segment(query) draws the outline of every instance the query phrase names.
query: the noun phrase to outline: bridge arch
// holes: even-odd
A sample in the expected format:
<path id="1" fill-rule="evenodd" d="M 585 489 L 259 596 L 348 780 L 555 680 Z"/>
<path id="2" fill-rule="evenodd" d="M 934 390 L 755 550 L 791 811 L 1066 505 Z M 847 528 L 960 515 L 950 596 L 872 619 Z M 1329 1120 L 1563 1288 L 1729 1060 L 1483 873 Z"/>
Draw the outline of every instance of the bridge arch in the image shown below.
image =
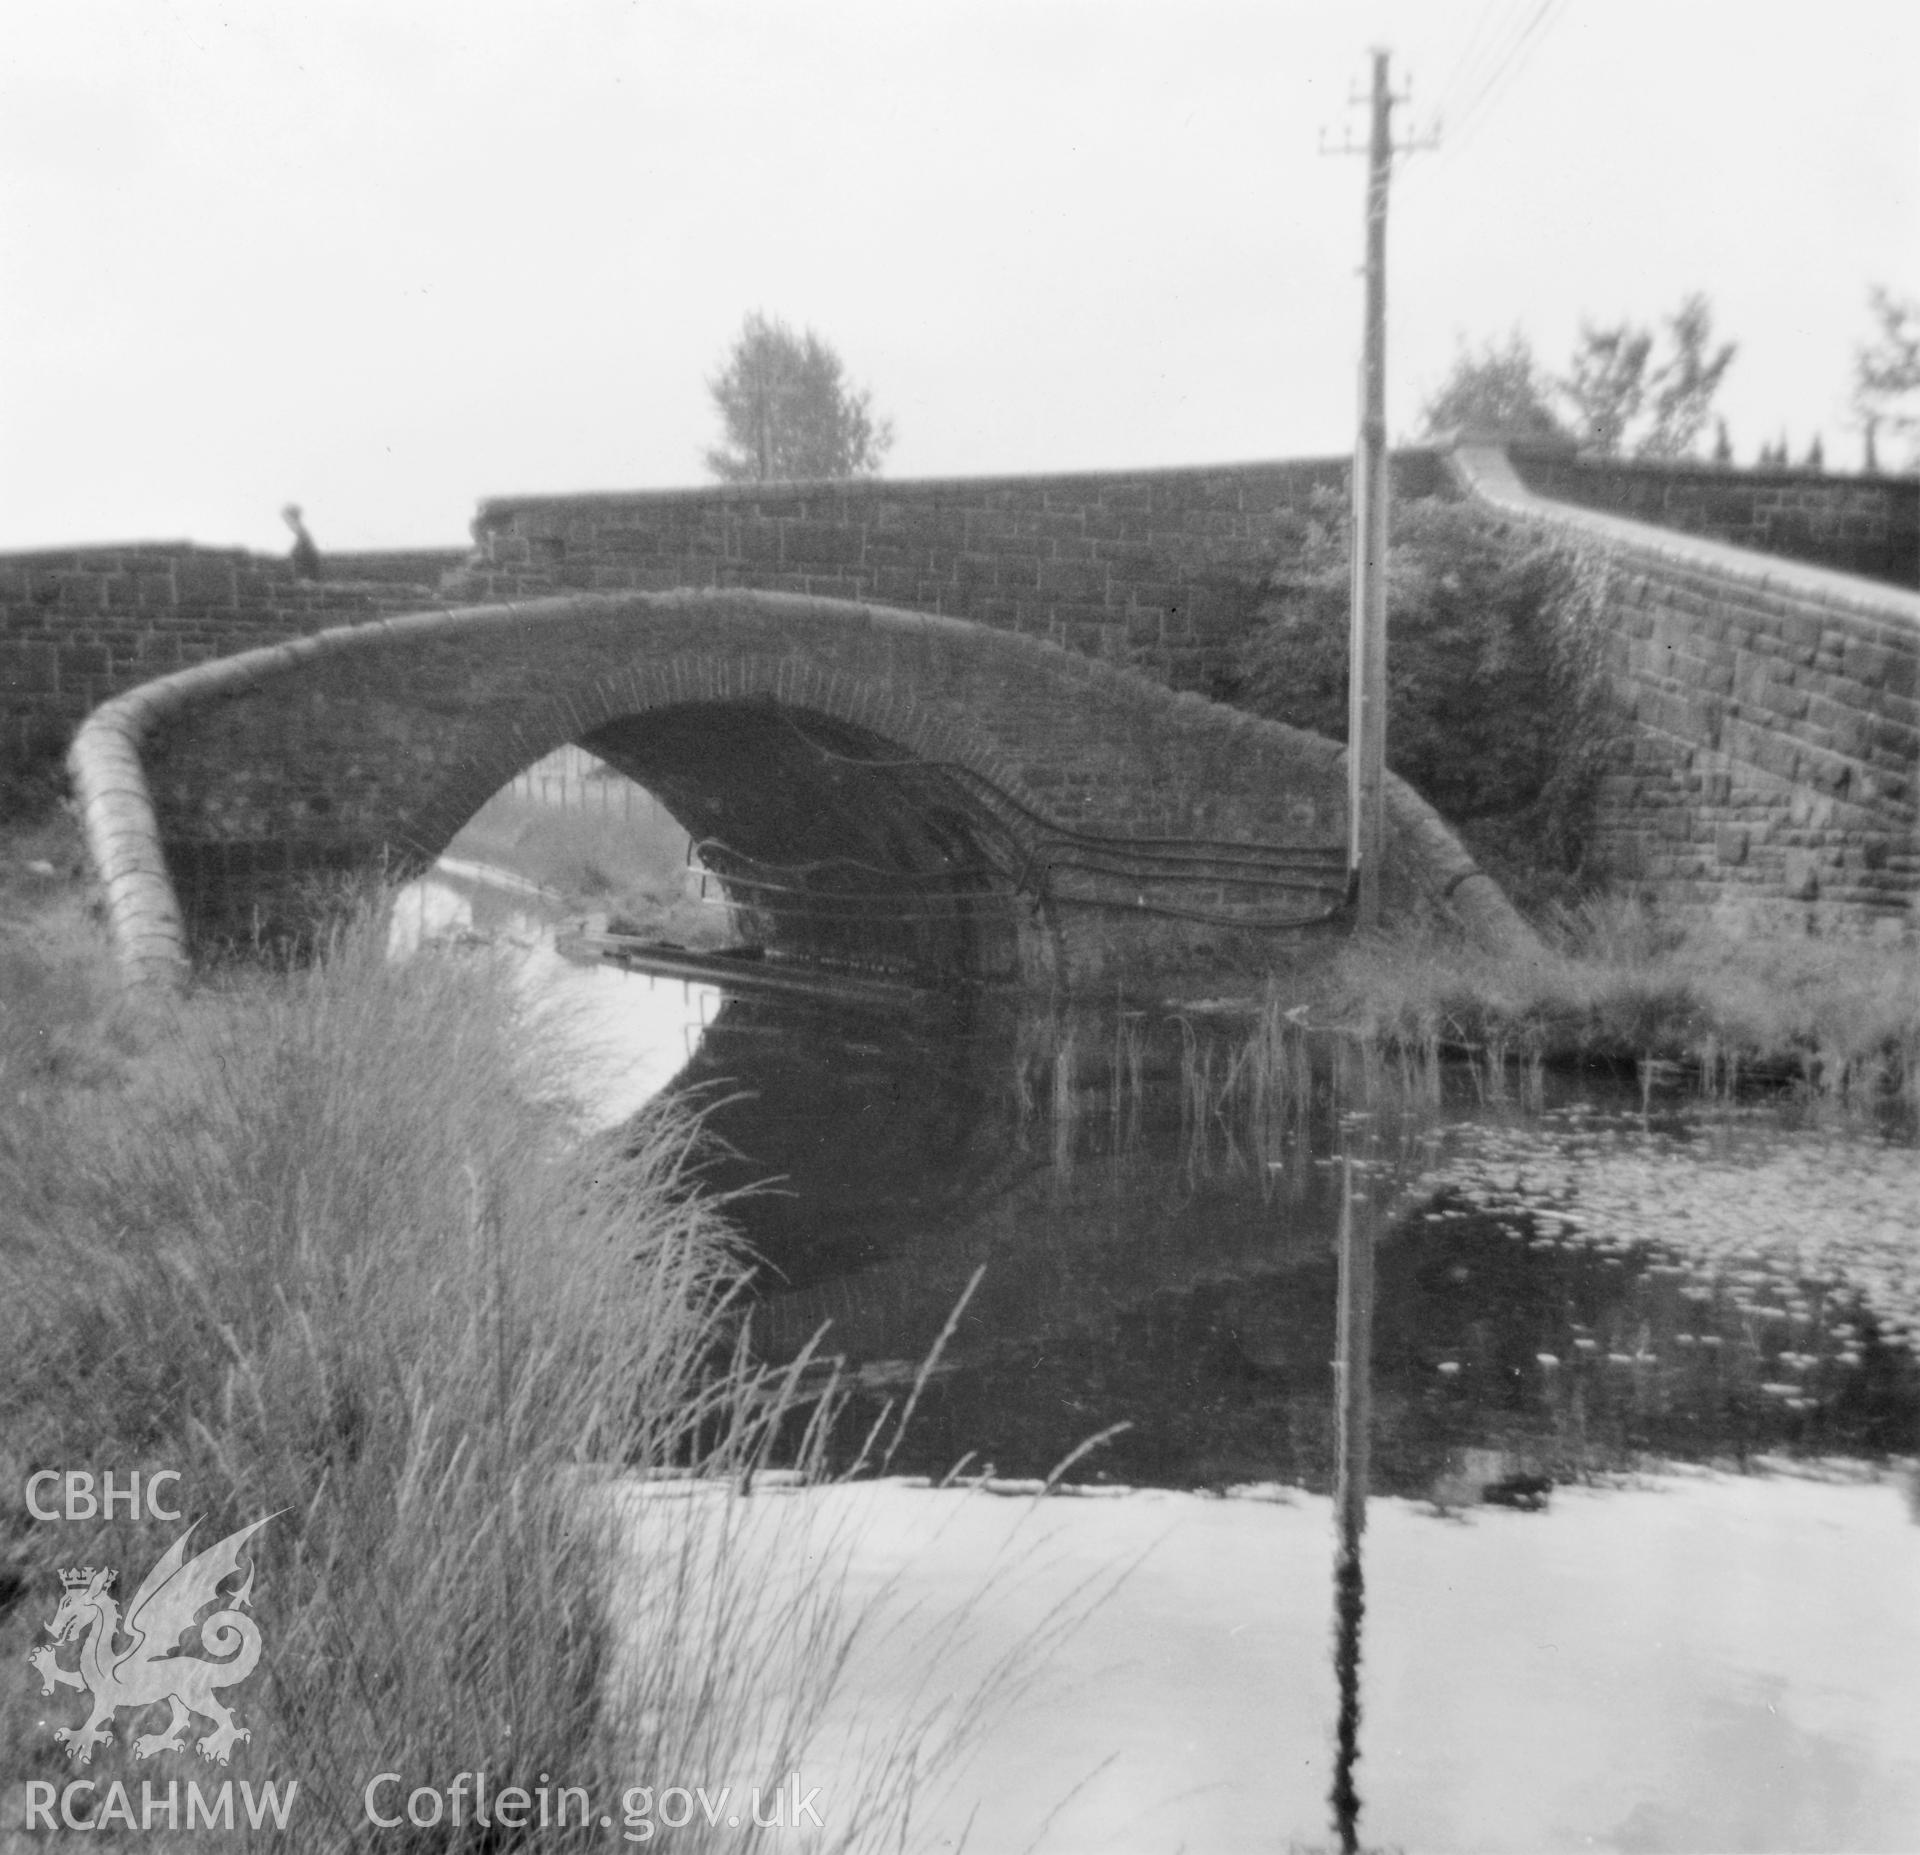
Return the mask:
<path id="1" fill-rule="evenodd" d="M 166 968 L 219 941 L 279 934 L 317 874 L 382 866 L 400 876 L 424 867 L 500 784 L 561 742 L 573 740 L 634 775 L 714 849 L 727 879 L 796 950 L 972 972 L 1038 960 L 1069 980 L 1190 957 L 1329 913 L 1342 885 L 1345 761 L 1337 744 L 1227 710 L 1045 642 L 951 617 L 791 594 L 690 590 L 577 596 L 415 615 L 334 630 L 201 666 L 130 692 L 94 714 L 73 751 L 76 777 L 119 936 L 131 963 Z M 1402 905 L 1453 911 L 1498 937 L 1514 918 L 1428 807 L 1397 787 L 1388 875 Z"/>
<path id="2" fill-rule="evenodd" d="M 487 736 L 421 798 L 407 832 L 403 868 L 429 864 L 494 792 L 556 747 L 576 744 L 654 795 L 683 827 L 753 940 L 806 959 L 927 976 L 1005 979 L 1051 966 L 1053 920 L 1044 896 L 1022 890 L 1022 845 L 1010 839 L 1006 816 L 1038 811 L 1018 769 L 961 718 L 934 712 L 909 689 L 793 655 L 709 649 L 595 675 L 582 688 L 543 698 L 500 733 Z"/>
<path id="3" fill-rule="evenodd" d="M 556 747 L 581 741 L 583 735 L 637 714 L 689 704 L 761 703 L 806 710 L 871 733 L 929 761 L 960 764 L 1031 803 L 1017 768 L 957 718 L 939 713 L 883 678 L 842 672 L 793 652 L 749 652 L 712 647 L 592 674 L 578 687 L 539 696 L 507 728 L 479 740 L 470 760 L 452 773 L 419 811 L 420 823 L 430 837 L 443 820 L 455 819 L 447 838 L 503 783 Z"/>

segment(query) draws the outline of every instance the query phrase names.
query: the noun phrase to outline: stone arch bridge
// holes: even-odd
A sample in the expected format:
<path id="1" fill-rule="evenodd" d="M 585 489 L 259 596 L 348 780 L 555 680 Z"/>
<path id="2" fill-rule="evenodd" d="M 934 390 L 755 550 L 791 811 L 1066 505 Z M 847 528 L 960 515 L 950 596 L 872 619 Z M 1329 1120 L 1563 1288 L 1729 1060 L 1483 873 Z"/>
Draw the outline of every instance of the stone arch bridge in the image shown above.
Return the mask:
<path id="1" fill-rule="evenodd" d="M 1032 637 L 938 614 L 751 589 L 567 594 L 375 620 L 205 663 L 137 688 L 94 712 L 72 756 L 121 947 L 140 972 L 165 972 L 222 943 L 297 939 L 327 878 L 377 868 L 400 877 L 426 866 L 495 789 L 560 743 L 578 743 L 651 790 L 680 819 L 770 952 L 927 978 L 1117 983 L 1342 921 L 1345 754 L 1337 744 L 1254 718 Z M 1524 930 L 1429 806 L 1399 785 L 1392 794 L 1388 894 L 1399 909 L 1447 909 L 1493 938 Z"/>
<path id="2" fill-rule="evenodd" d="M 505 776 L 562 741 L 582 741 L 656 790 L 714 853 L 768 940 L 797 952 L 940 972 L 1043 971 L 1070 981 L 1274 944 L 1273 933 L 1326 917 L 1338 897 L 1344 785 L 1341 750 L 1201 699 L 1230 692 L 1238 646 L 1319 498 L 1344 491 L 1345 460 L 953 481 L 753 485 L 652 493 L 502 499 L 481 505 L 471 551 L 330 559 L 326 583 L 294 582 L 285 563 L 171 543 L 0 557 L 0 775 L 45 762 L 90 709 L 73 761 L 122 946 L 139 965 L 170 970 L 217 943 L 293 933 L 317 876 L 420 866 Z M 1468 441 L 1394 457 L 1395 496 L 1465 495 L 1493 521 L 1570 544 L 1604 570 L 1604 648 L 1618 734 L 1597 804 L 1595 871 L 1677 915 L 1750 931 L 1914 937 L 1920 901 L 1920 480 L 1622 463 Z M 1518 923 L 1428 808 L 1393 787 L 1388 879 L 1395 909 L 1441 908 L 1509 939 Z"/>

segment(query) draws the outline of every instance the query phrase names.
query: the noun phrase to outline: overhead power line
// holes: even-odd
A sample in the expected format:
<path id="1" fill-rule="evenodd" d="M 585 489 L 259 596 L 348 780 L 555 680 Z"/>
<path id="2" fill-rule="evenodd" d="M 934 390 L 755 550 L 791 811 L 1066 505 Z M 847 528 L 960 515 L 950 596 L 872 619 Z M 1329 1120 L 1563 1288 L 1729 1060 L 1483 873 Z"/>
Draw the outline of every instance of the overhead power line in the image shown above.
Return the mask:
<path id="1" fill-rule="evenodd" d="M 1451 123 L 1453 149 L 1462 148 L 1492 113 L 1496 102 L 1546 36 L 1564 8 L 1565 0 L 1537 0 L 1530 15 L 1502 49 L 1478 87 L 1469 96 Z"/>
<path id="2" fill-rule="evenodd" d="M 1483 0 L 1464 44 L 1436 94 L 1435 109 L 1449 112 L 1485 79 L 1518 26 L 1520 11 L 1530 0 L 1510 0 L 1511 19 L 1489 32 L 1489 26 L 1502 12 L 1500 0 Z"/>

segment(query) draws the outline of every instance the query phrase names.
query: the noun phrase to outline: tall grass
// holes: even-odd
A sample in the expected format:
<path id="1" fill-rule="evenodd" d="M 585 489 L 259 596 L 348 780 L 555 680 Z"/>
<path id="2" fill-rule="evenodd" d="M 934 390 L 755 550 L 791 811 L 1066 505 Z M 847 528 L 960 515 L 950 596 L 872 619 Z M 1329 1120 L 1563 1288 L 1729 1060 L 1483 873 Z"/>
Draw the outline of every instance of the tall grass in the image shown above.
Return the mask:
<path id="1" fill-rule="evenodd" d="M 1385 936 L 1351 942 L 1333 964 L 1325 1001 L 1339 1021 L 1369 1039 L 1400 1046 L 1445 1044 L 1475 1052 L 1490 1079 L 1512 1059 L 1524 1063 L 1582 1057 L 1636 1064 L 1681 1064 L 1718 1092 L 1766 1075 L 1833 1099 L 1920 1101 L 1920 966 L 1909 949 L 1834 939 L 1737 940 L 1677 927 L 1630 900 L 1611 899 L 1557 912 L 1538 958 L 1519 960 L 1429 938 Z"/>
<path id="2" fill-rule="evenodd" d="M 357 1847 L 370 1837 L 360 1793 L 375 1772 L 400 1771 L 410 1789 L 481 1769 L 492 1788 L 551 1779 L 611 1800 L 637 1774 L 692 1785 L 724 1767 L 776 1781 L 837 1669 L 846 1635 L 824 1590 L 768 1619 L 751 1600 L 752 1572 L 698 1503 L 655 1503 L 639 1516 L 594 1491 L 609 1468 L 673 1469 L 735 1478 L 766 1462 L 786 1411 L 780 1392 L 716 1342 L 744 1268 L 726 1225 L 688 1179 L 694 1128 L 663 1111 L 613 1141 L 582 1146 L 505 977 L 484 956 L 424 955 L 397 967 L 363 927 L 307 971 L 243 981 L 150 1020 L 118 1050 L 116 1072 L 31 1065 L 63 1017 L 89 1049 L 110 1047 L 74 1005 L 76 980 L 38 950 L 14 948 L 16 986 L 0 1028 L 0 1067 L 21 1110 L 0 1121 L 0 1436 L 9 1486 L 42 1467 L 174 1471 L 199 1545 L 271 1513 L 254 1544 L 264 1659 L 234 1705 L 253 1738 L 235 1752 L 233 1775 L 299 1780 L 301 1803 L 285 1839 L 299 1849 Z M 182 1528 L 148 1519 L 33 1524 L 10 1502 L 5 1551 L 29 1586 L 5 1625 L 0 1654 L 20 1652 L 53 1607 L 55 1564 L 116 1564 L 124 1594 Z M 74 1774 L 46 1728 L 76 1706 L 8 1683 L 0 1727 L 17 1768 L 57 1783 Z M 129 1764 L 125 1731 L 84 1776 L 207 1777 L 197 1758 Z M 751 1637 L 779 1625 L 788 1677 L 770 1685 Z M 410 1832 L 419 1847 L 482 1846 L 444 1828 Z M 610 1657 L 617 1639 L 626 1682 L 611 1704 Z"/>

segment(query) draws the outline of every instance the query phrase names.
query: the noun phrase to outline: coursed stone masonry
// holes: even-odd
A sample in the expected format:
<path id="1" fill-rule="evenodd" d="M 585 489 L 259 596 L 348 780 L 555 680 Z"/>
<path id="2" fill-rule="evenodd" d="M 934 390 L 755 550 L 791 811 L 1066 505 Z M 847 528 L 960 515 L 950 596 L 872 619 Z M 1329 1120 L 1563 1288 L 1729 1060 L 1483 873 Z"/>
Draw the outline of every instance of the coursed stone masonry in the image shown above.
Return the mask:
<path id="1" fill-rule="evenodd" d="M 1345 785 L 1339 744 L 1248 716 L 1036 640 L 928 613 L 754 591 L 566 595 L 343 627 L 178 672 L 123 695 L 89 717 L 71 756 L 85 821 L 124 954 L 145 977 L 181 970 L 194 947 L 295 921 L 314 877 L 383 865 L 397 875 L 422 866 L 512 773 L 563 742 L 578 741 L 659 793 L 698 839 L 722 843 L 749 864 L 798 872 L 792 901 L 767 903 L 771 943 L 801 951 L 993 976 L 1005 959 L 1059 983 L 1120 979 L 1224 949 L 1236 934 L 1264 945 L 1276 901 L 1244 851 L 1337 844 Z M 1389 790 L 1388 897 L 1402 914 L 1449 914 L 1502 945 L 1531 938 L 1432 810 L 1395 780 Z M 1136 897 L 1095 835 L 1146 837 L 1174 854 Z M 1042 813 L 1070 835 L 1035 838 L 1025 823 Z M 930 904 L 901 914 L 902 886 Z"/>
<path id="2" fill-rule="evenodd" d="M 16 774 L 52 767 L 86 714 L 113 695 L 180 668 L 325 628 L 433 605 L 439 575 L 465 559 L 467 550 L 431 550 L 334 556 L 323 581 L 298 582 L 284 558 L 177 543 L 136 543 L 0 555 L 0 770 Z"/>
<path id="3" fill-rule="evenodd" d="M 1920 767 L 1920 594 L 1553 501 L 1531 491 L 1498 447 L 1463 444 L 1451 460 L 1461 486 L 1491 511 L 1589 550 L 1608 570 L 1608 657 L 1623 727 L 1616 766 L 1603 787 L 1597 849 L 1610 873 L 1676 914 L 1710 918 L 1729 928 L 1912 937 L 1920 923 L 1920 840 L 1915 836 Z"/>
<path id="4" fill-rule="evenodd" d="M 481 507 L 473 551 L 434 588 L 419 579 L 458 560 L 452 550 L 360 561 L 318 584 L 295 582 L 284 560 L 180 545 L 105 547 L 0 557 L 0 759 L 12 770 L 57 753 L 86 710 L 131 686 L 233 653 L 470 600 L 747 588 L 958 618 L 1098 664 L 1139 668 L 1177 689 L 1213 694 L 1314 496 L 1345 486 L 1344 459 L 1186 470 L 922 482 L 747 486 L 642 494 L 500 499 Z M 1611 659 L 1623 723 L 1621 758 L 1604 791 L 1599 845 L 1615 872 L 1677 910 L 1757 927 L 1911 934 L 1916 918 L 1916 652 L 1920 595 L 1548 498 L 1541 484 L 1601 481 L 1587 464 L 1531 460 L 1532 488 L 1498 449 L 1466 445 L 1449 460 L 1460 485 L 1502 517 L 1561 534 L 1603 556 L 1613 568 Z M 1092 797 L 1119 798 L 1122 789 L 1053 760 L 1037 795 L 1069 822 Z M 1437 452 L 1395 458 L 1401 497 L 1444 491 L 1450 472 Z M 1657 483 L 1663 520 L 1692 519 L 1674 498 L 1688 472 L 1635 465 L 1614 473 L 1624 485 Z M 1709 472 L 1751 514 L 1794 479 Z M 1128 800 L 1111 821 L 1122 829 L 1178 810 Z M 1879 547 L 1870 515 L 1841 513 L 1861 547 Z M 1898 528 L 1898 485 L 1887 486 L 1885 535 Z"/>
<path id="5" fill-rule="evenodd" d="M 475 522 L 475 564 L 451 585 L 475 600 L 553 592 L 740 586 L 881 603 L 955 616 L 1053 643 L 1104 661 L 1142 666 L 1174 688 L 1214 694 L 1227 679 L 1270 572 L 1295 544 L 1296 524 L 1319 493 L 1345 493 L 1349 463 L 1339 458 L 1207 468 L 993 478 L 758 486 L 630 494 L 495 499 L 482 504 Z M 1396 494 L 1427 496 L 1444 483 L 1438 452 L 1409 449 L 1393 459 Z"/>
<path id="6" fill-rule="evenodd" d="M 1749 470 L 1701 463 L 1592 458 L 1554 448 L 1515 444 L 1509 458 L 1525 486 L 1541 497 L 1589 508 L 1910 588 L 1920 587 L 1920 476 L 1861 476 L 1806 470 Z"/>

